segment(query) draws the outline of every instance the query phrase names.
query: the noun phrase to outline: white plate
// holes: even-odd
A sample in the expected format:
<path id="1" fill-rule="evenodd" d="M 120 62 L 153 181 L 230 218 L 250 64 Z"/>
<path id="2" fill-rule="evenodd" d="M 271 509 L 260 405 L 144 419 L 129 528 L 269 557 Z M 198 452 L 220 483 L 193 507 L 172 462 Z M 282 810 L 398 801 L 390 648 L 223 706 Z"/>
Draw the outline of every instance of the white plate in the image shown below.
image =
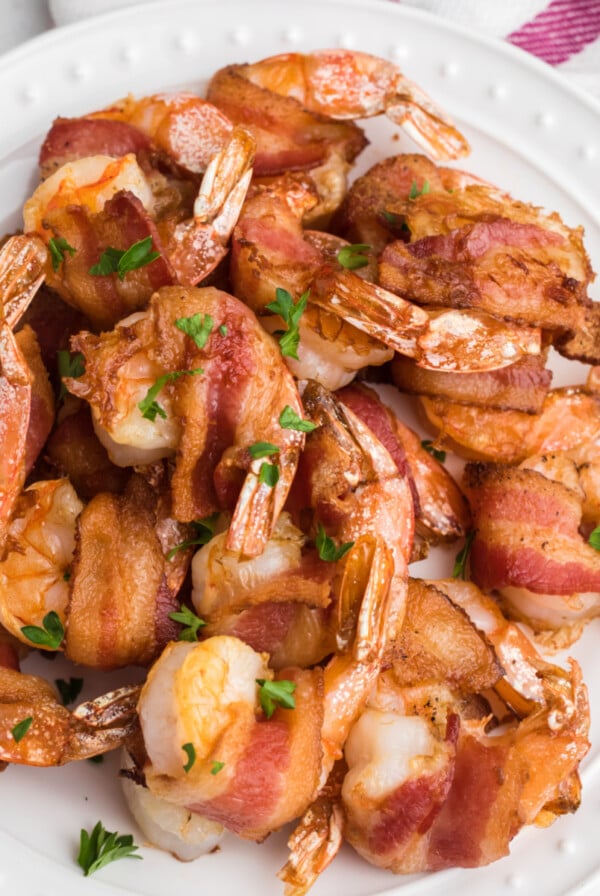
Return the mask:
<path id="1" fill-rule="evenodd" d="M 20 224 L 19 207 L 34 179 L 38 143 L 55 115 L 73 115 L 97 108 L 128 92 L 141 94 L 185 84 L 202 86 L 210 73 L 225 63 L 257 59 L 275 52 L 340 46 L 357 48 L 393 59 L 455 116 L 471 140 L 474 152 L 466 167 L 532 202 L 559 210 L 569 224 L 584 224 L 591 258 L 600 267 L 600 116 L 597 104 L 576 92 L 548 68 L 507 45 L 470 35 L 431 17 L 385 3 L 324 0 L 306 0 L 293 6 L 281 0 L 224 0 L 209 2 L 176 0 L 132 9 L 45 35 L 0 60 L 0 194 L 4 198 L 0 232 Z M 85 882 L 75 862 L 80 827 L 89 828 L 100 818 L 108 829 L 135 832 L 138 843 L 143 840 L 127 814 L 114 773 L 117 758 L 97 767 L 86 762 L 51 771 L 10 767 L 0 778 L 0 894 L 30 896 L 160 896 L 193 893 L 256 896 L 280 896 L 284 889 L 273 875 L 286 859 L 284 831 L 259 846 L 228 837 L 219 852 L 186 866 L 155 850 L 143 849 L 144 862 L 120 861 Z M 584 792 L 582 809 L 544 831 L 527 829 L 513 841 L 512 856 L 484 869 L 400 878 L 370 867 L 346 848 L 312 890 L 313 895 L 372 896 L 377 893 L 423 896 L 461 896 L 466 891 L 511 896 L 544 892 L 545 896 L 599 892 L 597 832 L 600 825 L 599 774 L 600 724 L 593 721 L 593 748 L 583 767 Z M 393 140 L 394 128 L 379 120 L 368 127 L 372 142 L 362 166 L 393 153 L 414 149 L 407 139 Z M 573 652 L 582 662 L 595 707 L 600 706 L 600 681 L 594 641 L 600 630 L 595 622 Z M 583 367 L 563 364 L 556 382 L 582 381 Z M 38 659 L 36 670 L 53 678 L 66 673 L 60 658 L 53 664 Z M 85 698 L 117 683 L 124 675 L 115 673 L 95 686 L 88 680 Z M 426 573 L 449 574 L 448 557 Z"/>

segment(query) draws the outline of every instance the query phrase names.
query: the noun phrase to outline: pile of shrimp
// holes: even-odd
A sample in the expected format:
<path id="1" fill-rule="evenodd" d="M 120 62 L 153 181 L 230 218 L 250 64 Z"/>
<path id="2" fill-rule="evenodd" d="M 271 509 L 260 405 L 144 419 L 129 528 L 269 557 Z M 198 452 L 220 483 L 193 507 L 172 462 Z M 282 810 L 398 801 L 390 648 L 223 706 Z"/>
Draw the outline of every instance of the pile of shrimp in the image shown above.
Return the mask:
<path id="1" fill-rule="evenodd" d="M 441 109 L 390 62 L 357 52 L 331 50 L 228 66 L 212 76 L 205 99 L 187 92 L 131 98 L 75 119 L 56 118 L 40 148 L 40 184 L 24 204 L 23 232 L 6 239 L 0 252 L 0 402 L 0 763 L 51 767 L 121 748 L 125 796 L 146 840 L 186 860 L 212 851 L 226 830 L 254 842 L 295 821 L 281 877 L 287 896 L 303 896 L 346 841 L 367 861 L 398 874 L 484 865 L 508 854 L 511 840 L 525 824 L 545 825 L 580 805 L 579 766 L 589 747 L 589 705 L 578 662 L 561 669 L 547 651 L 571 644 L 600 609 L 600 559 L 593 534 L 600 521 L 600 316 L 586 289 L 594 275 L 578 229 L 457 168 L 437 164 L 466 156 L 469 144 Z M 69 711 L 48 682 L 20 668 L 36 647 L 94 670 L 123 669 L 123 686 Z M 402 154 L 381 161 L 352 183 L 352 167 L 367 141 L 356 119 L 385 114 L 427 154 Z M 549 350 L 591 365 L 588 381 L 577 388 L 550 390 Z M 458 553 L 455 571 L 438 581 L 413 578 L 409 566 L 438 544 Z M 401 419 L 399 393 L 415 404 L 429 437 L 424 439 Z M 460 481 L 443 466 L 447 450 L 467 463 Z M 126 677 L 132 665 L 145 669 L 141 686 Z"/>

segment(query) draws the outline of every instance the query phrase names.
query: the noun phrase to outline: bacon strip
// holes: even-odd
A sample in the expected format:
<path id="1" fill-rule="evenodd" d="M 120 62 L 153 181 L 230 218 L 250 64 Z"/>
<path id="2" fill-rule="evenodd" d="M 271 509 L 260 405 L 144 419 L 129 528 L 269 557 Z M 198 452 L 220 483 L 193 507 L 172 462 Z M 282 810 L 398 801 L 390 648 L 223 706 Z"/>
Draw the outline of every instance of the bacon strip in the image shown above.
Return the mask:
<path id="1" fill-rule="evenodd" d="M 588 545 L 578 532 L 581 519 L 581 503 L 576 494 L 560 483 L 547 479 L 538 471 L 481 464 L 469 464 L 465 471 L 465 481 L 476 530 L 470 556 L 472 579 L 485 590 L 499 589 L 508 586 L 523 587 L 533 592 L 569 595 L 577 592 L 600 591 L 600 554 Z"/>
<path id="2" fill-rule="evenodd" d="M 351 162 L 367 144 L 363 131 L 351 122 L 339 122 L 304 109 L 298 100 L 276 94 L 251 82 L 247 76 L 248 65 L 233 65 L 222 69 L 213 76 L 208 86 L 207 99 L 220 109 L 235 124 L 240 124 L 250 131 L 256 141 L 257 149 L 254 171 L 257 176 L 282 174 L 286 171 L 309 169 L 322 164 L 331 152 L 336 152 Z"/>
<path id="3" fill-rule="evenodd" d="M 130 153 L 137 154 L 143 150 L 149 150 L 152 142 L 137 128 L 129 124 L 115 120 L 80 118 L 59 118 L 55 119 L 40 149 L 39 163 L 43 179 L 67 162 L 95 155 L 106 155 L 118 158 Z"/>

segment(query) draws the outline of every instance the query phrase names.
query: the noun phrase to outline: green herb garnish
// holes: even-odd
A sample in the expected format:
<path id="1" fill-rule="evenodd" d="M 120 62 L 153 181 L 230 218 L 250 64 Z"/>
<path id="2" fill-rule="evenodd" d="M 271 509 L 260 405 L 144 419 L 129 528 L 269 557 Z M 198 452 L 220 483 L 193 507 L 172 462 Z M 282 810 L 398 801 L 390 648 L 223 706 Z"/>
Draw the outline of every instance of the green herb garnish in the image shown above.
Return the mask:
<path id="1" fill-rule="evenodd" d="M 78 352 L 72 354 L 67 350 L 59 350 L 57 353 L 57 369 L 61 384 L 59 394 L 59 399 L 64 398 L 68 391 L 62 379 L 66 377 L 77 378 L 82 376 L 85 372 L 85 360 L 83 354 Z"/>
<path id="2" fill-rule="evenodd" d="M 227 325 L 223 324 L 221 325 L 220 325 L 218 329 L 220 334 L 225 337 L 228 333 L 228 329 Z"/>
<path id="3" fill-rule="evenodd" d="M 276 301 L 266 305 L 266 309 L 280 315 L 283 319 L 287 327 L 287 331 L 275 331 L 274 335 L 279 337 L 280 348 L 282 355 L 291 357 L 298 360 L 297 351 L 300 339 L 299 332 L 299 320 L 306 307 L 310 292 L 305 292 L 295 304 L 292 297 L 286 289 L 276 288 Z"/>
<path id="4" fill-rule="evenodd" d="M 195 537 L 184 541 L 178 544 L 167 553 L 167 560 L 171 561 L 178 551 L 185 549 L 192 546 L 202 546 L 208 543 L 214 535 L 215 528 L 220 514 L 218 511 L 211 515 L 196 521 L 191 524 L 196 531 Z"/>
<path id="5" fill-rule="evenodd" d="M 255 459 L 270 456 L 279 453 L 280 449 L 278 446 L 267 442 L 258 442 L 249 446 L 248 450 L 251 456 Z"/>
<path id="6" fill-rule="evenodd" d="M 595 550 L 600 551 L 600 526 L 597 527 L 590 533 L 588 541 L 589 543 Z"/>
<path id="7" fill-rule="evenodd" d="M 72 256 L 76 253 L 76 249 L 70 245 L 64 237 L 52 237 L 47 244 L 50 252 L 52 267 L 55 272 L 57 271 L 64 260 L 66 251 Z"/>
<path id="8" fill-rule="evenodd" d="M 347 542 L 337 547 L 332 539 L 327 535 L 323 526 L 319 522 L 318 530 L 315 542 L 319 555 L 320 559 L 330 562 L 336 562 L 342 558 L 353 546 L 355 542 Z"/>
<path id="9" fill-rule="evenodd" d="M 341 248 L 337 254 L 337 260 L 341 266 L 349 270 L 353 270 L 361 268 L 369 264 L 369 259 L 364 253 L 372 247 L 367 244 L 352 244 Z"/>
<path id="10" fill-rule="evenodd" d="M 13 727 L 11 733 L 16 743 L 20 742 L 29 730 L 33 722 L 33 717 L 29 716 L 18 723 Z"/>
<path id="11" fill-rule="evenodd" d="M 183 641 L 194 642 L 198 640 L 198 632 L 200 628 L 206 625 L 206 622 L 196 615 L 186 605 L 181 605 L 179 610 L 169 614 L 169 618 L 185 627 L 179 632 L 178 640 Z"/>
<path id="12" fill-rule="evenodd" d="M 116 832 L 106 831 L 100 821 L 95 826 L 90 834 L 82 828 L 80 838 L 80 847 L 77 861 L 86 876 L 91 874 L 112 862 L 122 858 L 129 857 L 139 859 L 143 856 L 133 855 L 139 848 L 133 841 L 133 835 L 120 835 Z"/>
<path id="13" fill-rule="evenodd" d="M 149 264 L 160 257 L 160 253 L 152 250 L 152 237 L 149 236 L 131 245 L 127 250 L 121 250 L 110 247 L 106 248 L 102 254 L 98 263 L 89 269 L 90 274 L 96 276 L 107 276 L 116 273 L 121 281 L 128 272 L 138 269 Z"/>
<path id="14" fill-rule="evenodd" d="M 187 762 L 183 766 L 185 772 L 188 773 L 191 769 L 195 763 L 196 759 L 196 753 L 194 745 L 190 742 L 189 742 L 182 745 L 182 750 L 186 753 L 187 757 Z"/>
<path id="15" fill-rule="evenodd" d="M 286 405 L 279 416 L 279 423 L 282 428 L 287 429 L 304 432 L 310 432 L 317 428 L 316 424 L 313 423 L 298 416 L 294 410 L 288 405 Z"/>
<path id="16" fill-rule="evenodd" d="M 54 650 L 61 646 L 64 636 L 64 628 L 59 616 L 55 611 L 50 611 L 44 618 L 42 623 L 43 627 L 33 626 L 25 626 L 21 628 L 22 634 L 31 642 L 37 646 Z"/>
<path id="17" fill-rule="evenodd" d="M 288 680 L 282 680 L 270 681 L 263 679 L 256 679 L 256 682 L 259 686 L 259 698 L 261 706 L 267 718 L 271 718 L 277 705 L 290 709 L 295 709 L 295 699 L 292 695 L 296 688 L 296 683 Z"/>
<path id="18" fill-rule="evenodd" d="M 189 317 L 175 320 L 175 326 L 191 338 L 199 349 L 203 349 L 214 326 L 214 320 L 210 315 L 206 314 L 197 313 Z"/>
<path id="19" fill-rule="evenodd" d="M 211 775 L 216 775 L 222 770 L 225 765 L 225 763 L 221 761 L 213 761 L 213 763 L 210 771 Z"/>
<path id="20" fill-rule="evenodd" d="M 422 440 L 421 443 L 421 447 L 437 460 L 442 463 L 446 460 L 446 451 L 438 449 L 434 447 L 432 440 Z"/>
<path id="21" fill-rule="evenodd" d="M 277 484 L 280 475 L 278 466 L 273 464 L 263 463 L 260 468 L 258 480 L 259 484 L 265 484 L 272 488 Z"/>
<path id="22" fill-rule="evenodd" d="M 465 579 L 466 575 L 466 565 L 467 561 L 475 534 L 475 530 L 467 534 L 463 548 L 456 554 L 455 562 L 452 574 L 453 578 L 460 578 Z"/>
<path id="23" fill-rule="evenodd" d="M 81 692 L 83 685 L 83 678 L 71 677 L 68 679 L 56 679 L 55 683 L 59 691 L 64 706 L 74 702 Z"/>
<path id="24" fill-rule="evenodd" d="M 419 189 L 415 180 L 413 180 L 411 186 L 408 198 L 411 200 L 413 200 L 422 195 L 427 195 L 430 191 L 430 185 L 428 180 L 425 180 L 421 189 Z"/>
<path id="25" fill-rule="evenodd" d="M 197 368 L 192 370 L 184 370 L 171 372 L 160 376 L 149 390 L 143 400 L 138 403 L 138 407 L 142 414 L 142 417 L 154 422 L 157 416 L 166 419 L 167 415 L 163 408 L 156 400 L 157 395 L 167 383 L 177 380 L 180 376 L 201 374 L 204 372 L 202 368 Z"/>

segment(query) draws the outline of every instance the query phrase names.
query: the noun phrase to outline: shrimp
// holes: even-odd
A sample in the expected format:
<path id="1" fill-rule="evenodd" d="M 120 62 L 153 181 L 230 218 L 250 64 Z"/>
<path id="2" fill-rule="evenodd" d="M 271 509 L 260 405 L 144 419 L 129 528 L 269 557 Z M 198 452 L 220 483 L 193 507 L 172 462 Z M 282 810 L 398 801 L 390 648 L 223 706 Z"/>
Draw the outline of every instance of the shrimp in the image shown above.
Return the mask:
<path id="1" fill-rule="evenodd" d="M 282 511 L 262 554 L 256 558 L 242 559 L 226 550 L 227 532 L 216 534 L 209 543 L 195 554 L 192 563 L 192 602 L 197 613 L 207 624 L 203 631 L 204 635 L 226 634 L 238 637 L 258 652 L 269 652 L 269 665 L 275 670 L 288 666 L 308 667 L 322 661 L 335 650 L 335 615 L 332 598 L 333 582 L 337 573 L 336 565 L 320 560 L 314 546 L 309 546 L 307 537 L 292 522 L 288 512 Z"/>
<path id="2" fill-rule="evenodd" d="M 296 358 L 286 356 L 286 363 L 295 376 L 301 379 L 314 379 L 329 389 L 336 389 L 350 382 L 358 370 L 370 365 L 379 366 L 392 358 L 393 351 L 377 339 L 349 324 L 340 316 L 316 306 L 309 298 L 312 279 L 322 263 L 330 259 L 336 264 L 335 254 L 347 243 L 330 235 L 303 230 L 302 220 L 314 207 L 316 199 L 314 191 L 305 181 L 287 176 L 253 188 L 245 202 L 233 233 L 230 270 L 234 293 L 260 315 L 261 324 L 271 333 L 281 328 L 280 316 L 271 314 L 267 306 L 274 300 L 278 288 L 287 289 L 294 298 L 309 292 L 308 303 L 298 322 L 299 342 Z"/>
<path id="3" fill-rule="evenodd" d="M 38 239 L 16 236 L 9 238 L 0 251 L 0 404 L 2 408 L 0 479 L 0 550 L 4 545 L 9 521 L 16 501 L 25 481 L 28 445 L 31 422 L 32 390 L 34 377 L 17 339 L 13 333 L 13 327 L 23 314 L 44 279 L 43 269 L 46 259 L 46 250 Z"/>
<path id="4" fill-rule="evenodd" d="M 576 468 L 564 458 L 548 462 L 548 458 L 531 461 L 516 469 L 493 465 L 471 464 L 465 468 L 465 479 L 476 531 L 470 554 L 472 579 L 481 587 L 500 592 L 511 615 L 523 618 L 536 630 L 558 631 L 558 643 L 564 646 L 578 636 L 583 624 L 600 613 L 600 556 L 580 533 L 583 495 L 579 486 Z"/>
<path id="5" fill-rule="evenodd" d="M 137 782 L 134 762 L 127 750 L 123 750 L 121 763 L 120 778 L 126 803 L 136 822 L 151 845 L 169 852 L 181 861 L 191 861 L 216 849 L 225 832 L 225 828 L 220 823 L 211 821 L 196 813 L 156 796 L 148 788 Z"/>
<path id="6" fill-rule="evenodd" d="M 250 180 L 254 143 L 242 128 L 235 128 L 225 146 L 209 161 L 189 220 L 169 216 L 161 223 L 158 206 L 149 181 L 132 152 L 120 158 L 101 155 L 78 159 L 61 167 L 39 186 L 25 204 L 23 213 L 25 233 L 37 234 L 53 247 L 67 245 L 46 266 L 47 282 L 66 302 L 83 311 L 97 328 L 107 328 L 128 313 L 144 306 L 154 291 L 162 286 L 176 283 L 194 285 L 209 274 L 226 254 L 228 241 Z M 132 271 L 100 275 L 91 271 L 107 249 L 124 253 L 133 245 L 149 238 L 157 254 Z"/>
<path id="7" fill-rule="evenodd" d="M 122 495 L 98 494 L 84 508 L 68 479 L 50 480 L 33 484 L 20 495 L 9 530 L 6 559 L 0 564 L 0 623 L 23 643 L 31 645 L 29 626 L 42 630 L 49 613 L 57 615 L 63 636 L 43 648 L 62 651 L 73 661 L 95 668 L 121 667 L 132 664 L 147 665 L 177 633 L 177 626 L 168 616 L 180 607 L 176 597 L 189 567 L 190 551 L 179 551 L 171 560 L 168 553 L 190 535 L 187 528 L 168 518 L 168 499 L 159 481 L 151 488 L 140 476 L 131 477 Z M 134 570 L 142 568 L 145 575 L 139 577 Z M 114 550 L 115 541 L 120 545 L 117 557 Z"/>
<path id="8" fill-rule="evenodd" d="M 96 431 L 113 461 L 121 465 L 151 463 L 158 458 L 176 455 L 172 480 L 173 516 L 181 522 L 192 522 L 221 509 L 234 509 L 226 548 L 251 557 L 260 554 L 276 522 L 293 478 L 305 435 L 296 429 L 283 428 L 279 422 L 286 405 L 300 418 L 304 414 L 295 383 L 282 360 L 277 344 L 259 325 L 251 311 L 235 298 L 214 288 L 197 289 L 174 287 L 160 289 L 151 299 L 148 310 L 120 323 L 113 331 L 97 336 L 84 332 L 73 339 L 73 347 L 85 355 L 86 371 L 82 377 L 64 380 L 72 393 L 90 402 Z M 206 339 L 202 348 L 185 330 L 188 322 L 203 323 Z M 251 446 L 262 441 L 273 445 L 270 461 L 252 456 Z M 143 414 L 144 403 L 158 382 L 158 411 Z M 264 464 L 268 466 L 272 479 L 265 477 Z"/>
<path id="9" fill-rule="evenodd" d="M 252 64 L 231 66 L 214 75 L 208 90 L 208 97 L 236 122 L 235 88 L 244 92 L 243 81 L 262 90 L 262 97 L 258 91 L 258 101 L 262 107 L 270 104 L 271 113 L 281 110 L 271 95 L 294 101 L 286 107 L 296 119 L 307 114 L 342 121 L 385 114 L 434 158 L 458 158 L 469 153 L 469 144 L 447 116 L 418 86 L 406 78 L 396 66 L 388 61 L 365 53 L 333 48 L 308 54 L 291 53 L 274 56 Z M 255 96 L 246 89 L 245 96 Z"/>
<path id="10" fill-rule="evenodd" d="M 468 666 L 477 667 L 473 638 L 489 655 L 485 677 L 466 675 L 458 689 L 454 663 L 447 659 L 430 670 L 431 679 L 414 667 L 417 677 L 411 683 L 401 662 L 382 672 L 366 706 L 349 733 L 345 748 L 346 770 L 338 803 L 343 815 L 344 838 L 369 862 L 401 874 L 453 867 L 479 867 L 507 854 L 511 838 L 527 823 L 549 824 L 559 814 L 576 810 L 579 800 L 578 766 L 588 749 L 589 713 L 587 695 L 577 663 L 568 672 L 544 662 L 521 631 L 504 619 L 493 602 L 468 583 L 443 581 L 419 585 L 419 592 L 434 590 L 440 600 L 446 594 L 447 612 L 441 619 L 434 614 L 428 620 L 429 630 L 423 638 L 421 617 L 406 617 L 402 632 L 406 644 L 407 628 L 420 646 L 438 651 L 436 628 L 442 643 L 452 643 L 467 626 L 473 630 L 461 649 Z M 311 833 L 292 843 L 293 854 L 284 871 L 289 896 L 304 894 L 322 867 L 332 858 L 333 848 L 323 858 L 324 826 L 319 818 Z M 499 718 L 478 692 L 481 687 L 492 687 L 500 695 Z M 296 867 L 302 872 L 298 881 L 287 875 Z M 473 628 L 475 619 L 490 640 Z"/>
<path id="11" fill-rule="evenodd" d="M 152 793 L 221 823 L 244 838 L 259 840 L 304 811 L 326 779 L 341 750 L 348 728 L 361 709 L 376 678 L 383 654 L 392 565 L 387 547 L 371 538 L 359 540 L 343 561 L 342 604 L 353 608 L 355 631 L 347 653 L 336 655 L 324 669 L 303 670 L 291 666 L 275 675 L 267 664 L 268 654 L 260 654 L 236 638 L 217 635 L 197 644 L 181 643 L 169 645 L 149 675 L 140 695 L 138 710 L 147 760 L 141 770 Z M 294 708 L 276 709 L 273 717 L 266 719 L 259 708 L 257 682 L 293 682 Z M 193 745 L 195 760 L 187 769 L 182 744 Z"/>
<path id="12" fill-rule="evenodd" d="M 61 704 L 53 687 L 42 678 L 0 665 L 0 761 L 31 766 L 52 767 L 102 754 L 120 746 L 138 731 L 138 723 L 135 708 L 140 686 L 127 686 L 82 704 L 71 712 Z M 19 723 L 30 722 L 20 740 L 15 737 L 14 730 Z"/>
<path id="13" fill-rule="evenodd" d="M 180 91 L 175 93 L 160 93 L 136 99 L 130 95 L 99 111 L 87 114 L 84 120 L 89 121 L 107 120 L 123 122 L 140 130 L 187 171 L 198 174 L 205 171 L 211 159 L 224 147 L 234 127 L 224 114 L 211 103 L 190 92 Z"/>

